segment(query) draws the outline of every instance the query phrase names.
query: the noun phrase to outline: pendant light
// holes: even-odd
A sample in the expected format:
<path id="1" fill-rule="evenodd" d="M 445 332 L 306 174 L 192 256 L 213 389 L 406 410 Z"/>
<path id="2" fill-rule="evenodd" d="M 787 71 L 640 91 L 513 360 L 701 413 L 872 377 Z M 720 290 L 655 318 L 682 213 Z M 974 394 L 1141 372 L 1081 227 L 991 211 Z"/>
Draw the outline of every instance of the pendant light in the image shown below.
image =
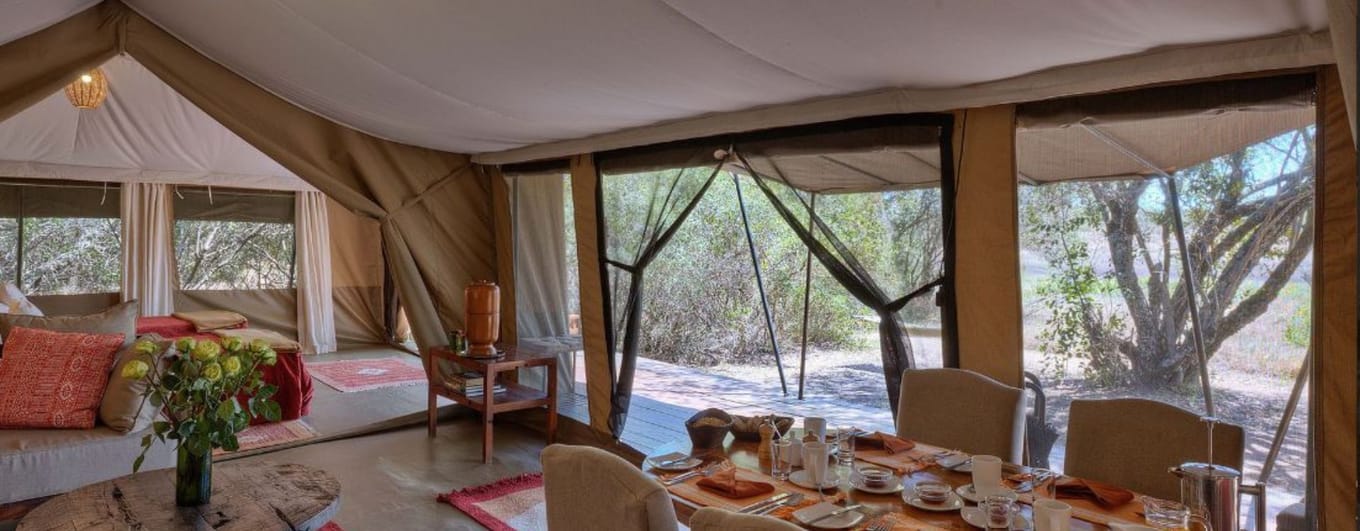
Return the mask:
<path id="1" fill-rule="evenodd" d="M 71 104 L 80 109 L 94 109 L 104 102 L 107 95 L 108 87 L 107 79 L 101 69 L 97 68 L 82 74 L 65 88 L 66 95 Z"/>

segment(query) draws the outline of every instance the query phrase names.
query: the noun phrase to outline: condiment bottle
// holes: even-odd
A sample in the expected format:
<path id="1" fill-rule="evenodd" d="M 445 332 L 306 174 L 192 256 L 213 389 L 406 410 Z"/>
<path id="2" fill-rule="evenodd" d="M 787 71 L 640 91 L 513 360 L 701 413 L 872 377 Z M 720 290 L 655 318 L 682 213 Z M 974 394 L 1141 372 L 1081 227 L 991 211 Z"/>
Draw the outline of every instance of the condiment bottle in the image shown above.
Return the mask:
<path id="1" fill-rule="evenodd" d="M 759 465 L 762 470 L 769 470 L 773 463 L 771 446 L 775 431 L 775 427 L 767 421 L 758 427 L 758 431 L 760 438 L 760 442 L 758 448 L 758 455 Z"/>

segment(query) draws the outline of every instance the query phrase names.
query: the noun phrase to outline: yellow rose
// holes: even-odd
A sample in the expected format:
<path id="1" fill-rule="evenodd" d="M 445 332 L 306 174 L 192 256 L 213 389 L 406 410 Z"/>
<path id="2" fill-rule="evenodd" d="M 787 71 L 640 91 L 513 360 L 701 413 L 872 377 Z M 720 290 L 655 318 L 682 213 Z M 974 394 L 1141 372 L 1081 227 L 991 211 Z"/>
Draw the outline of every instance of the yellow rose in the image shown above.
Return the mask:
<path id="1" fill-rule="evenodd" d="M 202 376 L 208 380 L 214 382 L 220 380 L 223 375 L 223 368 L 217 363 L 210 363 L 202 368 Z"/>
<path id="2" fill-rule="evenodd" d="M 234 355 L 226 358 L 222 361 L 222 367 L 226 372 L 227 375 L 234 376 L 239 373 L 242 367 L 240 359 Z"/>
<path id="3" fill-rule="evenodd" d="M 178 340 L 175 344 L 177 350 L 183 355 L 187 355 L 196 347 L 197 341 L 192 338 L 186 337 Z"/>
<path id="4" fill-rule="evenodd" d="M 122 378 L 138 380 L 145 377 L 150 369 L 148 364 L 140 360 L 132 360 L 125 364 L 121 371 Z"/>
<path id="5" fill-rule="evenodd" d="M 228 352 L 237 353 L 244 347 L 242 340 L 236 336 L 225 337 L 222 343 L 223 348 Z"/>
<path id="6" fill-rule="evenodd" d="M 192 350 L 193 359 L 200 361 L 208 361 L 216 358 L 221 353 L 221 347 L 218 343 L 211 341 L 203 341 L 198 343 Z"/>
<path id="7" fill-rule="evenodd" d="M 270 349 L 270 345 L 269 342 L 263 339 L 255 339 L 250 343 L 249 348 L 250 351 L 257 354 L 261 354 Z"/>
<path id="8" fill-rule="evenodd" d="M 138 340 L 134 345 L 134 352 L 141 355 L 151 356 L 157 354 L 159 351 L 159 346 L 153 341 L 142 339 L 144 340 Z"/>
<path id="9" fill-rule="evenodd" d="M 262 363 L 267 366 L 272 366 L 276 364 L 277 360 L 277 353 L 271 348 L 266 347 L 264 351 L 259 354 Z"/>

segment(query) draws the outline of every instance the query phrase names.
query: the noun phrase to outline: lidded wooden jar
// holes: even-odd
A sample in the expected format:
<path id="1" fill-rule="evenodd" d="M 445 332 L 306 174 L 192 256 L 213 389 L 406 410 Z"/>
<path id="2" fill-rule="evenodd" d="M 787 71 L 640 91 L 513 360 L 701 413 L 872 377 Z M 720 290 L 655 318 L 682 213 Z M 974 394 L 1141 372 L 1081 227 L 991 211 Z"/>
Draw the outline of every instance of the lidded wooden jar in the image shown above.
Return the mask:
<path id="1" fill-rule="evenodd" d="M 467 355 L 477 357 L 491 357 L 497 354 L 494 344 L 499 339 L 500 313 L 500 289 L 494 282 L 482 280 L 471 283 L 465 289 L 465 320 L 467 343 Z"/>

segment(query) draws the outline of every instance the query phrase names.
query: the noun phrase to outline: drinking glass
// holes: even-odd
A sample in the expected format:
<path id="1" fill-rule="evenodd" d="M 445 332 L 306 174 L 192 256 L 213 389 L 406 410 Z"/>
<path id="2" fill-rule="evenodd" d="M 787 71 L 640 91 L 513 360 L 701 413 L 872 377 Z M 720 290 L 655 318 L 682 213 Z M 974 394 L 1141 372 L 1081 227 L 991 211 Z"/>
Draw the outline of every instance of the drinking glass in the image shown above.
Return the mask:
<path id="1" fill-rule="evenodd" d="M 1056 483 L 1060 475 L 1054 471 L 1048 469 L 1038 468 L 1031 468 L 1030 473 L 1032 477 L 1032 493 L 1035 499 L 1056 499 Z"/>
<path id="2" fill-rule="evenodd" d="M 852 426 L 841 426 L 836 429 L 836 437 L 835 441 L 838 449 L 838 464 L 842 467 L 853 467 L 855 455 L 855 435 L 856 429 Z"/>
<path id="3" fill-rule="evenodd" d="M 802 448 L 795 449 L 791 436 L 771 441 L 771 460 L 772 466 L 771 475 L 774 479 L 782 481 L 788 480 L 789 476 L 791 472 L 794 459 L 793 452 Z"/>
<path id="4" fill-rule="evenodd" d="M 1013 518 L 1020 511 L 1014 499 L 1006 496 L 993 495 L 985 497 L 979 505 L 987 522 L 988 529 L 1009 529 Z"/>
<path id="5" fill-rule="evenodd" d="M 974 490 L 980 496 L 988 496 L 998 493 L 1001 487 L 1002 461 L 998 457 L 986 455 L 974 455 L 972 459 L 972 477 Z"/>
<path id="6" fill-rule="evenodd" d="M 1188 507 L 1178 502 L 1143 496 L 1142 501 L 1144 506 L 1146 523 L 1160 531 L 1185 531 L 1189 529 L 1190 520 L 1202 521 L 1202 518 L 1192 515 Z"/>

